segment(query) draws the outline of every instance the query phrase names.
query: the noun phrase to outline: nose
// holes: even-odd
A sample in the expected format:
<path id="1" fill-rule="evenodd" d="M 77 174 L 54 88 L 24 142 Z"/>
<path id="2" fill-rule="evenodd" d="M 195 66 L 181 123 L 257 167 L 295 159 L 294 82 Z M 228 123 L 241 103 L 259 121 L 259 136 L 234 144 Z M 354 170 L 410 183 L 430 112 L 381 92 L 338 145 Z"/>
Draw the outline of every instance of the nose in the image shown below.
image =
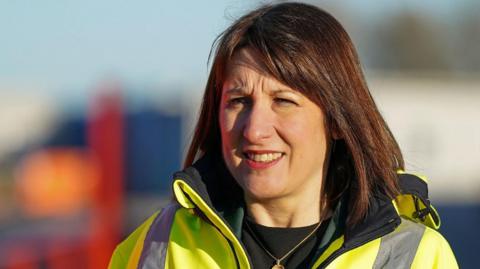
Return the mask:
<path id="1" fill-rule="evenodd" d="M 253 144 L 257 144 L 268 138 L 272 135 L 274 131 L 273 122 L 273 112 L 266 106 L 262 104 L 256 103 L 251 108 L 245 115 L 243 132 L 243 136 L 248 142 Z"/>

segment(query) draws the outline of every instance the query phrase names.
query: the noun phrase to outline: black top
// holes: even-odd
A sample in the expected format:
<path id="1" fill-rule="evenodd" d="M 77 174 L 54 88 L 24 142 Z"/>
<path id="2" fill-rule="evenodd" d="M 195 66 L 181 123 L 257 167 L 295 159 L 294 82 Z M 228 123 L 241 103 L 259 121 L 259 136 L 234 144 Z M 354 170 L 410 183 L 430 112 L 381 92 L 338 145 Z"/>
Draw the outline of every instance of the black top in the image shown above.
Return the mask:
<path id="1" fill-rule="evenodd" d="M 287 228 L 269 227 L 254 223 L 250 218 L 245 217 L 245 220 L 248 224 L 252 231 L 248 228 L 244 222 L 242 229 L 242 240 L 251 259 L 252 263 L 254 269 L 269 269 L 275 264 L 275 260 L 267 253 L 257 241 L 257 238 L 266 249 L 276 257 L 280 258 L 293 248 L 309 234 L 318 224 L 302 227 Z M 287 269 L 300 268 L 307 268 L 312 265 L 315 253 L 329 222 L 329 220 L 325 220 L 316 232 L 292 253 L 280 263 Z M 252 237 L 252 232 L 255 234 Z"/>

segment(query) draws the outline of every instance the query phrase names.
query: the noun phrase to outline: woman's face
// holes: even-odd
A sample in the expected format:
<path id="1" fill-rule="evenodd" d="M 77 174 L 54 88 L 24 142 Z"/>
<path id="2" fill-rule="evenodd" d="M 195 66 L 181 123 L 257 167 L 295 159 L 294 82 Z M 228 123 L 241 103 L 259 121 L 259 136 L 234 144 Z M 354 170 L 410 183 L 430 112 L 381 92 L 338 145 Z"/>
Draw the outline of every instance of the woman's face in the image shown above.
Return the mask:
<path id="1" fill-rule="evenodd" d="M 229 170 L 235 179 L 245 192 L 246 198 L 259 201 L 283 198 L 293 198 L 305 195 L 319 195 L 324 174 L 324 165 L 327 148 L 327 137 L 324 125 L 324 115 L 320 107 L 311 101 L 304 95 L 272 78 L 258 72 L 261 67 L 255 62 L 253 53 L 247 49 L 242 49 L 236 53 L 227 68 L 227 76 L 222 88 L 222 95 L 219 113 L 223 157 Z"/>

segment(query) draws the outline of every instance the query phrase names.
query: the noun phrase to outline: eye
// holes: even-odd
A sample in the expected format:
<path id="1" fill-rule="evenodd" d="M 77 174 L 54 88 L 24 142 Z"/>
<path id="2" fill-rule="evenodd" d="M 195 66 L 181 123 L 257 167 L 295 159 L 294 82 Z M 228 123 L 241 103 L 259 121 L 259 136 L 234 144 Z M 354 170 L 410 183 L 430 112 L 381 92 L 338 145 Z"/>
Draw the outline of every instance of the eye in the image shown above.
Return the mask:
<path id="1" fill-rule="evenodd" d="M 247 97 L 236 97 L 229 99 L 226 103 L 227 107 L 236 107 L 244 105 L 248 105 L 250 101 Z"/>
<path id="2" fill-rule="evenodd" d="M 290 99 L 285 98 L 281 98 L 277 97 L 278 98 L 274 98 L 274 102 L 280 105 L 296 105 L 298 104 L 294 101 Z"/>

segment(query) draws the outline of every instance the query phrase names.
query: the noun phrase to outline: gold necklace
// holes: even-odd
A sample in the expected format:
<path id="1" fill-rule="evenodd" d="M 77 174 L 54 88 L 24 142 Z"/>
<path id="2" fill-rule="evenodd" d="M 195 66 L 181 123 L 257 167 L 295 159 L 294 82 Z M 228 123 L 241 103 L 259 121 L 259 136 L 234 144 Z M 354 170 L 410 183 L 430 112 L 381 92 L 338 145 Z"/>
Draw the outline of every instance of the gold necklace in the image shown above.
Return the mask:
<path id="1" fill-rule="evenodd" d="M 259 245 L 270 257 L 274 259 L 275 263 L 271 268 L 272 269 L 285 269 L 284 265 L 280 263 L 291 254 L 307 240 L 316 232 L 321 225 L 322 221 L 320 221 L 314 229 L 304 238 L 301 241 L 285 254 L 282 257 L 278 258 L 271 253 L 262 243 L 256 236 L 254 232 L 248 223 L 248 220 L 245 220 L 245 225 L 252 235 L 254 239 Z"/>

